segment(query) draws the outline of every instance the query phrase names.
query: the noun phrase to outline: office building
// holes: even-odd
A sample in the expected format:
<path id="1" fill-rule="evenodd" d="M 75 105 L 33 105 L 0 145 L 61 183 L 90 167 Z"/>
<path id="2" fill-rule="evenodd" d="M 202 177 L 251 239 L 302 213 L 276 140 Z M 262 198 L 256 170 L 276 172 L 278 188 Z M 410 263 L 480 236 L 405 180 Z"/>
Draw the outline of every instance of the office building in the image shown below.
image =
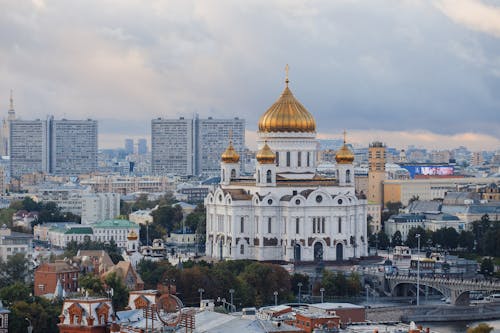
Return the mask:
<path id="1" fill-rule="evenodd" d="M 134 144 L 133 139 L 128 138 L 126 139 L 125 140 L 125 150 L 126 154 L 133 154 L 134 152 Z"/>
<path id="2" fill-rule="evenodd" d="M 93 194 L 89 194 L 82 196 L 81 201 L 82 206 L 81 211 L 81 220 L 82 224 L 90 224 L 105 220 L 114 219 L 120 215 L 120 194 L 116 193 L 97 193 Z"/>
<path id="3" fill-rule="evenodd" d="M 171 174 L 183 176 L 195 175 L 214 176 L 219 174 L 220 166 L 218 160 L 228 143 L 231 136 L 235 150 L 241 153 L 244 148 L 245 124 L 243 119 L 236 118 L 232 119 L 200 119 L 196 117 L 192 119 L 186 119 L 182 117 L 178 119 L 165 119 L 159 118 L 152 121 L 152 138 L 151 142 L 152 160 L 152 174 L 157 175 Z"/>
<path id="4" fill-rule="evenodd" d="M 377 203 L 381 205 L 383 204 L 383 190 L 382 183 L 386 176 L 385 164 L 386 162 L 386 148 L 384 144 L 380 142 L 374 142 L 369 146 L 368 157 L 369 162 L 368 181 L 368 200 L 371 202 Z"/>
<path id="5" fill-rule="evenodd" d="M 146 155 L 148 151 L 147 148 L 147 140 L 143 138 L 139 139 L 138 140 L 138 147 L 137 151 L 138 155 Z"/>
<path id="6" fill-rule="evenodd" d="M 50 173 L 60 175 L 77 175 L 95 172 L 97 168 L 97 121 L 91 120 L 55 120 L 51 116 L 44 120 L 10 120 L 10 152 L 11 176 L 17 178 L 25 174 L 39 172 Z"/>

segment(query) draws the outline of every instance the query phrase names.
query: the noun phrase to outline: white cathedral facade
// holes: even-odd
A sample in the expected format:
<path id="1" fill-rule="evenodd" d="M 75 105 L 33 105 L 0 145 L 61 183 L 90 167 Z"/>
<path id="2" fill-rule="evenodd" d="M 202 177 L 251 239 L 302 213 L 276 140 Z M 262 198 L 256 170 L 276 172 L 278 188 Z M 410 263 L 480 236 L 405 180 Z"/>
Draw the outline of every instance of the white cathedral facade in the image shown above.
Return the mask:
<path id="1" fill-rule="evenodd" d="M 287 78 L 285 89 L 279 98 L 261 117 L 259 121 L 257 162 L 254 177 L 240 177 L 239 156 L 230 142 L 221 159 L 221 181 L 218 187 L 206 197 L 205 204 L 207 213 L 206 240 L 206 255 L 218 259 L 250 259 L 262 261 L 342 261 L 367 255 L 367 200 L 356 195 L 354 184 L 354 155 L 345 144 L 337 153 L 337 178 L 326 178 L 315 173 L 317 158 L 316 124 L 314 118 L 289 90 Z"/>

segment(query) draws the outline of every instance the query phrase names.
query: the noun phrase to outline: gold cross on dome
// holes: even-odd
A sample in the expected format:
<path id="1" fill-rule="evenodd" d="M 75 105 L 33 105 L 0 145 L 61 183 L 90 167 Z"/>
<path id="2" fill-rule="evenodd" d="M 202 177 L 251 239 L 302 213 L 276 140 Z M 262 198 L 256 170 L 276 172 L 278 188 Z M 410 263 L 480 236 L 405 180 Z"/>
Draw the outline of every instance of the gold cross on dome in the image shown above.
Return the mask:
<path id="1" fill-rule="evenodd" d="M 285 67 L 285 75 L 286 73 L 285 82 L 288 86 L 289 80 L 289 66 L 287 63 Z"/>
<path id="2" fill-rule="evenodd" d="M 343 132 L 344 140 L 344 144 L 346 144 L 346 132 L 345 128 Z"/>

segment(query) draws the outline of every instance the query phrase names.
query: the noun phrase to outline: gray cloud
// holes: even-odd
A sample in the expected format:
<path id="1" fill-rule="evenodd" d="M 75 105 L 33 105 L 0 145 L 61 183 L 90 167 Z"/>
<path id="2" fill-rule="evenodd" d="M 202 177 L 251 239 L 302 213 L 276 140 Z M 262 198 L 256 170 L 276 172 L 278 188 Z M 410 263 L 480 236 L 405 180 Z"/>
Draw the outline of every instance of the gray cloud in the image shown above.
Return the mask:
<path id="1" fill-rule="evenodd" d="M 500 45 L 495 24 L 471 28 L 483 16 L 498 15 L 498 7 L 483 4 L 471 17 L 464 18 L 461 11 L 450 9 L 450 2 L 385 0 L 365 1 L 348 0 L 286 1 L 96 1 L 6 1 L 0 14 L 0 86 L 6 110 L 9 89 L 14 87 L 17 113 L 24 118 L 42 117 L 50 113 L 60 117 L 74 118 L 89 117 L 102 120 L 100 130 L 111 135 L 147 135 L 152 117 L 188 116 L 196 112 L 202 116 L 245 117 L 249 128 L 255 130 L 258 118 L 278 96 L 283 87 L 284 65 L 290 63 L 291 89 L 316 118 L 321 133 L 336 133 L 345 128 L 361 131 L 408 131 L 423 130 L 445 135 L 465 133 L 485 133 L 500 139 Z M 460 0 L 463 6 L 481 5 L 480 1 Z"/>

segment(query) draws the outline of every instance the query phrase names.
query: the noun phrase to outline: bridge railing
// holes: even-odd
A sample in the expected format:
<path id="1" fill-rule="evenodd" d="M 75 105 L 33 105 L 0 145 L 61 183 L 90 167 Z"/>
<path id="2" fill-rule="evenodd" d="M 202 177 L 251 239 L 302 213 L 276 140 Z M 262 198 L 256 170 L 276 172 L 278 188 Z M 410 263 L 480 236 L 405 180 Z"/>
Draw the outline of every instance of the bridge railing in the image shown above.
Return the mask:
<path id="1" fill-rule="evenodd" d="M 442 278 L 438 277 L 420 277 L 419 281 L 422 283 L 428 283 L 445 285 L 450 286 L 457 286 L 468 287 L 483 288 L 491 290 L 500 290 L 500 282 L 489 280 L 465 279 Z M 388 280 L 402 281 L 417 282 L 417 276 L 398 275 L 390 274 L 386 274 L 385 277 Z"/>

